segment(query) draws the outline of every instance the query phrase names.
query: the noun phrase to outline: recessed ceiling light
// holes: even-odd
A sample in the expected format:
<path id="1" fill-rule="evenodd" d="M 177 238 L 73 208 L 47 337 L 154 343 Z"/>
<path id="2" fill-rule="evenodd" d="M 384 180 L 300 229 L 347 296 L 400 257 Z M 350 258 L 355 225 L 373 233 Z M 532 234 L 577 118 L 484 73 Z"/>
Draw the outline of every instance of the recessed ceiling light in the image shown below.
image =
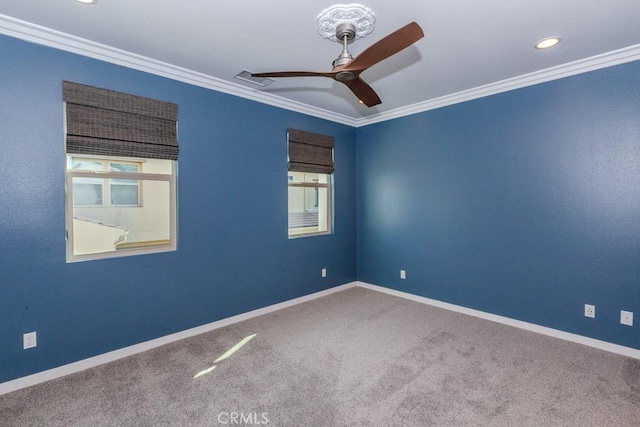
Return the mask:
<path id="1" fill-rule="evenodd" d="M 96 4 L 98 0 L 75 0 L 78 2 L 84 4 Z"/>
<path id="2" fill-rule="evenodd" d="M 561 38 L 559 37 L 547 37 L 535 43 L 534 47 L 537 49 L 546 49 L 554 46 L 561 42 Z"/>

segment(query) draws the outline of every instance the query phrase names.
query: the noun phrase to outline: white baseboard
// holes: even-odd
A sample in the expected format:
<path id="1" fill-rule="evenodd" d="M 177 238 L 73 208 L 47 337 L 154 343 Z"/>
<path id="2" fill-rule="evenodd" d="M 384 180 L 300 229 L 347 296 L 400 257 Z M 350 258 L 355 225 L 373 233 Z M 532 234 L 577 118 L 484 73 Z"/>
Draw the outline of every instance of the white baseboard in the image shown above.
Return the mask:
<path id="1" fill-rule="evenodd" d="M 169 335 L 123 348 L 96 356 L 20 378 L 6 382 L 0 384 L 0 395 L 38 384 L 114 361 L 170 343 L 204 333 L 236 323 L 312 300 L 357 286 L 356 281 L 322 291 L 234 316 Z"/>
<path id="2" fill-rule="evenodd" d="M 356 281 L 315 293 L 231 317 L 148 341 L 106 353 L 0 384 L 0 395 L 4 394 L 78 372 L 158 347 L 173 342 L 224 327 L 236 323 L 348 289 L 355 287 L 360 287 L 460 313 L 522 329 L 595 348 L 633 358 L 640 359 L 640 350 L 582 336 L 530 323 L 509 318 L 403 292 L 363 282 Z"/>
<path id="3" fill-rule="evenodd" d="M 489 313 L 452 304 L 408 293 L 387 288 L 362 282 L 355 282 L 357 286 L 403 298 L 437 307 L 514 327 L 560 339 L 637 359 L 640 359 L 640 350 L 603 341 L 543 326 Z"/>

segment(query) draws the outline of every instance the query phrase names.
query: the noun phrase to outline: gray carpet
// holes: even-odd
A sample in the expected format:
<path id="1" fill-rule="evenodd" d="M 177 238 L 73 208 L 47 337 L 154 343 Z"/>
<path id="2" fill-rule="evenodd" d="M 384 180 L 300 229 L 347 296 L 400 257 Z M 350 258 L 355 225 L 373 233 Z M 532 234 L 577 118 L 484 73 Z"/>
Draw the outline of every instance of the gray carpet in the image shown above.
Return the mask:
<path id="1" fill-rule="evenodd" d="M 194 337 L 50 382 L 0 396 L 1 426 L 153 426 L 254 425 L 293 426 L 574 426 L 640 426 L 640 361 L 360 288 L 348 290 Z M 249 340 L 232 355 L 227 352 L 244 339 Z M 214 362 L 224 354 L 228 358 Z"/>

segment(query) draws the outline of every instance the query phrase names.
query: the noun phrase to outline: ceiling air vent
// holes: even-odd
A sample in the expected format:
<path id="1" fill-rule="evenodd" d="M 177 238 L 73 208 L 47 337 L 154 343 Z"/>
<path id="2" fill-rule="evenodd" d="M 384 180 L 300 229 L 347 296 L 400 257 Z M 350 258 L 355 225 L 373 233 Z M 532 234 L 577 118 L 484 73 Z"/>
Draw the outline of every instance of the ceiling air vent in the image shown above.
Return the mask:
<path id="1" fill-rule="evenodd" d="M 259 86 L 264 87 L 275 81 L 269 78 L 261 77 L 253 77 L 251 71 L 244 70 L 234 76 L 234 78 L 248 82 Z"/>

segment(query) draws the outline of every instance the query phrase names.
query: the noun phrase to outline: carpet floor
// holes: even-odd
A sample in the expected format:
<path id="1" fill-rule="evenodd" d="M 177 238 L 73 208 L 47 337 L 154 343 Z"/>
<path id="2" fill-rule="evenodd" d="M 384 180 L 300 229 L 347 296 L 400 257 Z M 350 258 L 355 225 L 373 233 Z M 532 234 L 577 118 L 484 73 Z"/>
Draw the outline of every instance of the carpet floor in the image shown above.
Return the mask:
<path id="1" fill-rule="evenodd" d="M 0 396 L 0 425 L 5 426 L 206 426 L 223 425 L 340 426 L 640 426 L 640 360 L 633 359 L 384 294 L 356 287 L 164 346 L 88 370 Z"/>

